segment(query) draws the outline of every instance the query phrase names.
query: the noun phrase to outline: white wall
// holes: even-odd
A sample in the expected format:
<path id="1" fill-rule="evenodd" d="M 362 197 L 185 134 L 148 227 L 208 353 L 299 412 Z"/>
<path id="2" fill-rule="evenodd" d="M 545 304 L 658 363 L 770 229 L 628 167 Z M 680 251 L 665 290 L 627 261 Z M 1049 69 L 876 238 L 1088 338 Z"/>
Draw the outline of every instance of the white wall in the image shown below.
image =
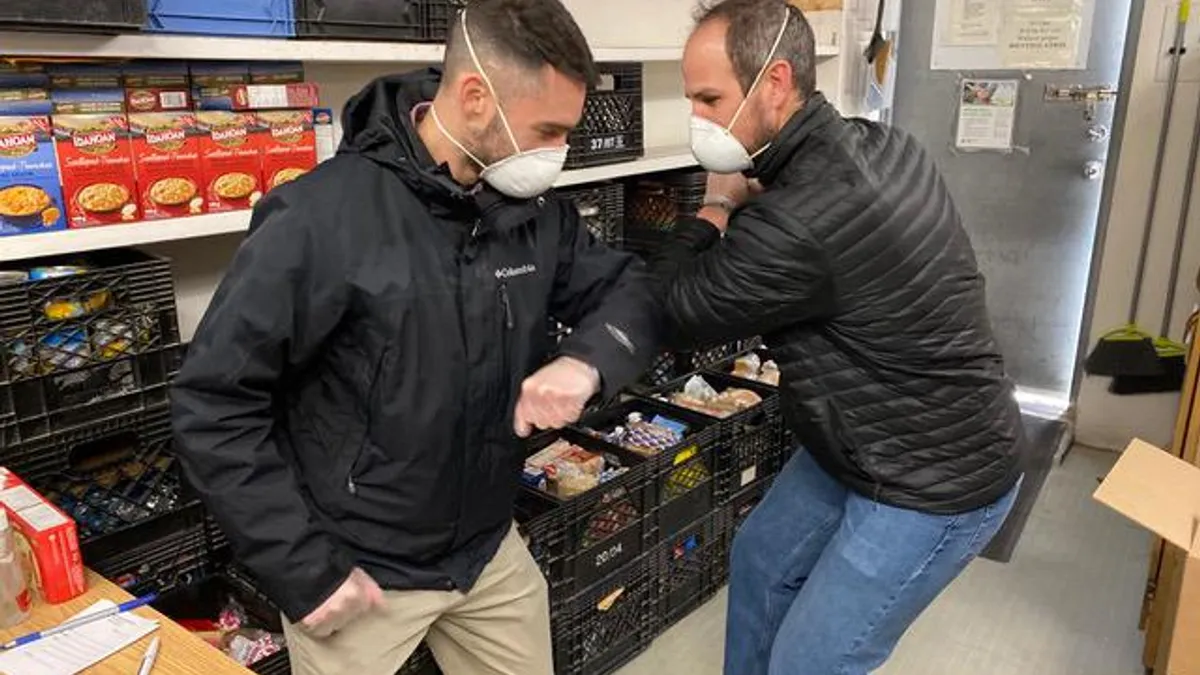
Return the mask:
<path id="1" fill-rule="evenodd" d="M 1164 0 L 1147 0 L 1132 86 L 1121 95 L 1129 97 L 1128 117 L 1121 146 L 1110 220 L 1103 250 L 1089 349 L 1103 333 L 1124 323 L 1132 293 L 1131 289 L 1149 195 L 1149 186 L 1166 87 L 1154 77 L 1163 54 L 1161 37 L 1167 11 L 1174 12 L 1174 3 Z M 1197 116 L 1200 82 L 1180 83 L 1168 149 L 1139 319 L 1144 329 L 1157 333 L 1162 315 L 1162 305 L 1169 282 L 1178 286 L 1170 337 L 1181 339 L 1183 323 L 1198 299 L 1195 283 L 1200 257 L 1200 188 L 1192 207 L 1180 278 L 1167 279 L 1178 219 L 1191 134 Z M 1095 447 L 1119 449 L 1135 436 L 1162 445 L 1169 444 L 1178 395 L 1113 396 L 1107 392 L 1108 378 L 1085 378 L 1077 404 L 1077 441 Z"/>

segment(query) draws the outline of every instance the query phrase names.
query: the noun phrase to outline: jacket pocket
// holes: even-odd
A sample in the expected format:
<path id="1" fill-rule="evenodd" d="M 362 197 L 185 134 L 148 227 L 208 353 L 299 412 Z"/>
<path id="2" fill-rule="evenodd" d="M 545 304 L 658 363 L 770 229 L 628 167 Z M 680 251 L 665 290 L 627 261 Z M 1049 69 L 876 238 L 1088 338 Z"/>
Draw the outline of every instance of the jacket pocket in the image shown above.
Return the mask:
<path id="1" fill-rule="evenodd" d="M 386 346 L 381 353 L 374 366 L 365 401 L 364 422 L 360 438 L 354 447 L 344 471 L 344 479 L 343 484 L 347 492 L 352 496 L 356 496 L 358 491 L 356 480 L 361 474 L 370 443 L 371 434 L 382 403 L 380 400 L 381 392 L 380 380 L 392 349 Z"/>

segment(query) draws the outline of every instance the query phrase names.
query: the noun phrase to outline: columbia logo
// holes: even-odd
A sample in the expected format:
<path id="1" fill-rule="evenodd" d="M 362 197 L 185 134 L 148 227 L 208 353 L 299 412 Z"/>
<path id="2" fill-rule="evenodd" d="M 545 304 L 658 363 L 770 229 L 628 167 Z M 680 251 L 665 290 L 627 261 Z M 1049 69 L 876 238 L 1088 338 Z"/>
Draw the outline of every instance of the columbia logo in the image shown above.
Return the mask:
<path id="1" fill-rule="evenodd" d="M 518 267 L 507 267 L 496 270 L 495 275 L 496 279 L 501 280 L 505 280 L 528 275 L 535 273 L 537 270 L 536 266 L 532 264 L 528 264 Z"/>

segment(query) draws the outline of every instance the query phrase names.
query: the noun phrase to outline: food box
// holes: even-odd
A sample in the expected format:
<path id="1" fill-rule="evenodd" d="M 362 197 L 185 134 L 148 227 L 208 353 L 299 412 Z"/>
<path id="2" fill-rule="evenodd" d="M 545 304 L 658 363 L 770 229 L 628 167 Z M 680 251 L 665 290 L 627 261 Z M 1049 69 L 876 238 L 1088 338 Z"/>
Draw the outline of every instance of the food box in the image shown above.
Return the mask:
<path id="1" fill-rule="evenodd" d="M 0 61 L 0 89 L 27 88 L 49 88 L 49 77 L 44 68 L 43 64 L 28 62 L 18 62 Z"/>
<path id="2" fill-rule="evenodd" d="M 55 115 L 52 119 L 64 196 L 67 203 L 68 226 L 76 228 L 136 221 L 139 216 L 135 173 L 128 122 L 125 114 L 82 114 L 78 115 Z"/>
<path id="3" fill-rule="evenodd" d="M 313 110 L 290 110 L 286 111 L 258 112 L 256 116 L 262 139 L 262 174 L 264 185 L 269 190 L 296 179 L 314 168 L 317 162 Z"/>
<path id="4" fill-rule="evenodd" d="M 316 142 L 317 162 L 321 163 L 334 157 L 337 149 L 333 110 L 326 108 L 319 108 L 314 110 L 314 133 Z"/>
<path id="5" fill-rule="evenodd" d="M 126 100 L 125 91 L 120 88 L 107 88 L 103 89 L 56 89 L 51 92 L 52 111 L 55 115 L 64 114 L 72 115 L 77 114 L 113 114 L 124 113 L 126 109 Z"/>
<path id="6" fill-rule="evenodd" d="M 143 219 L 150 220 L 180 217 L 204 213 L 205 200 L 201 192 L 203 174 L 200 132 L 194 112 L 179 113 L 133 113 L 128 116 L 133 142 L 133 151 Z"/>
<path id="7" fill-rule="evenodd" d="M 0 235 L 23 234 L 65 229 L 66 225 L 58 166 L 55 156 L 53 133 L 49 116 L 25 116 L 21 117 L 0 117 Z"/>
<path id="8" fill-rule="evenodd" d="M 304 81 L 305 77 L 303 62 L 297 61 L 293 62 L 254 62 L 249 65 L 249 84 L 279 84 L 300 83 Z"/>
<path id="9" fill-rule="evenodd" d="M 193 87 L 216 87 L 249 83 L 250 71 L 249 63 L 232 61 L 228 62 L 219 61 L 217 62 L 193 62 L 190 66 L 190 80 Z"/>
<path id="10" fill-rule="evenodd" d="M 207 213 L 218 213 L 251 208 L 263 194 L 262 179 L 261 135 L 256 132 L 256 121 L 253 114 L 229 112 L 208 111 L 196 113 L 200 133 L 202 180 Z"/>
<path id="11" fill-rule="evenodd" d="M 0 89 L 0 115 L 9 116 L 25 116 L 48 115 L 52 112 L 52 106 L 49 89 L 41 88 L 26 88 L 22 89 Z"/>
<path id="12" fill-rule="evenodd" d="M 61 63 L 59 64 L 48 64 L 47 69 L 52 89 L 118 89 L 122 88 L 122 76 L 121 67 L 114 63 Z"/>
<path id="13" fill-rule="evenodd" d="M 270 85 L 263 84 L 197 87 L 193 93 L 197 110 L 228 110 L 232 111 L 277 110 L 299 108 L 313 108 L 319 105 L 319 88 L 314 83 L 294 83 L 290 84 Z"/>
<path id="14" fill-rule="evenodd" d="M 18 476 L 5 468 L 0 468 L 0 502 L 14 526 L 14 534 L 20 543 L 16 547 L 22 556 L 26 575 L 30 580 L 30 587 L 39 590 L 46 603 L 55 604 L 66 602 L 86 592 L 86 582 L 75 522 L 43 496 L 32 489 Z"/>
<path id="15" fill-rule="evenodd" d="M 191 104 L 189 70 L 186 63 L 181 61 L 144 61 L 126 65 L 123 74 L 126 107 L 130 113 L 140 112 L 190 111 Z"/>

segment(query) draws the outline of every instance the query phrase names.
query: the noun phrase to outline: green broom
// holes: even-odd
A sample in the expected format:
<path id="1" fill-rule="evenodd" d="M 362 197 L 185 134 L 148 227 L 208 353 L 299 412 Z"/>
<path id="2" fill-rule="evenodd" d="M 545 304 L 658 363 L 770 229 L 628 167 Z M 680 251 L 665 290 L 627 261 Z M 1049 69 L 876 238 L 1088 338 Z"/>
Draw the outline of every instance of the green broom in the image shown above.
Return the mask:
<path id="1" fill-rule="evenodd" d="M 1169 78 L 1150 189 L 1150 194 L 1134 285 L 1133 295 L 1126 325 L 1104 335 L 1086 359 L 1084 366 L 1088 374 L 1106 376 L 1160 377 L 1167 374 L 1153 338 L 1136 324 L 1152 229 L 1156 214 L 1158 197 L 1180 70 L 1188 20 L 1190 2 L 1185 0 L 1180 6 L 1175 29 Z M 1175 279 L 1172 275 L 1172 291 Z"/>

